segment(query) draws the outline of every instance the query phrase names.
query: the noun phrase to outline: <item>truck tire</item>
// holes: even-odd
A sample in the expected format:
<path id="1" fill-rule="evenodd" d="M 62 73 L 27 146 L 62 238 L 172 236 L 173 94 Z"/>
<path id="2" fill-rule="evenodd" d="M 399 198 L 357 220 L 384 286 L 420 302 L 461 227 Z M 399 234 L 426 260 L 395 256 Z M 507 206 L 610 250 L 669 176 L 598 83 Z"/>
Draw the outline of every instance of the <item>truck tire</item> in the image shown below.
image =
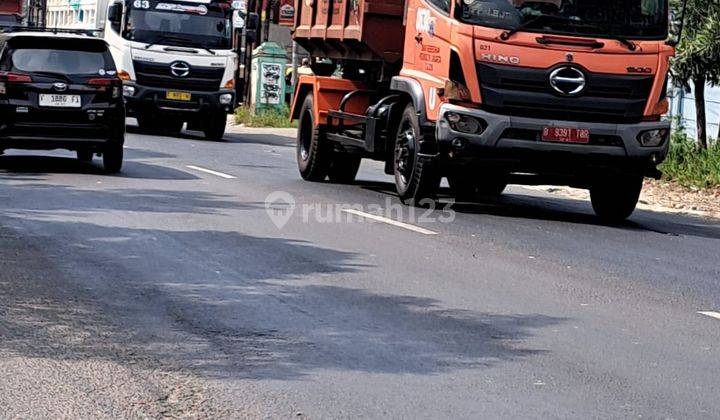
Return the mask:
<path id="1" fill-rule="evenodd" d="M 82 162 L 88 163 L 92 161 L 93 159 L 94 154 L 92 151 L 88 150 L 77 150 L 76 153 L 77 159 Z"/>
<path id="2" fill-rule="evenodd" d="M 347 154 L 336 154 L 333 157 L 328 173 L 329 180 L 334 183 L 345 184 L 352 183 L 355 179 L 361 163 L 361 157 L 359 156 Z"/>
<path id="3" fill-rule="evenodd" d="M 416 110 L 413 105 L 409 103 L 402 114 L 395 139 L 394 154 L 394 172 L 396 188 L 401 201 L 410 201 L 413 206 L 426 207 L 433 205 L 439 188 L 441 179 L 436 167 L 436 163 L 433 158 L 418 153 L 422 135 Z"/>
<path id="4" fill-rule="evenodd" d="M 112 144 L 107 146 L 103 151 L 103 163 L 105 172 L 110 174 L 114 174 L 120 172 L 122 167 L 123 161 L 123 146 L 120 142 L 120 144 Z"/>
<path id="5" fill-rule="evenodd" d="M 162 125 L 162 130 L 164 134 L 171 136 L 179 136 L 182 130 L 184 123 L 185 122 L 181 120 L 176 118 L 167 118 Z"/>
<path id="6" fill-rule="evenodd" d="M 297 133 L 297 140 L 296 155 L 299 171 L 303 180 L 318 182 L 325 180 L 328 174 L 332 161 L 332 150 L 325 137 L 322 127 L 318 125 L 316 127 L 313 109 L 313 94 L 309 93 L 305 98 L 299 114 L 299 123 Z"/>
<path id="7" fill-rule="evenodd" d="M 219 141 L 223 140 L 226 128 L 227 122 L 227 118 L 225 114 L 221 114 L 220 116 L 210 116 L 203 130 L 206 139 L 212 141 Z"/>
<path id="8" fill-rule="evenodd" d="M 616 223 L 621 222 L 628 218 L 635 210 L 642 189 L 643 181 L 643 177 L 639 175 L 632 175 L 634 176 L 612 177 L 595 183 L 590 189 L 590 193 L 592 206 L 596 214 L 602 221 L 610 223 Z"/>

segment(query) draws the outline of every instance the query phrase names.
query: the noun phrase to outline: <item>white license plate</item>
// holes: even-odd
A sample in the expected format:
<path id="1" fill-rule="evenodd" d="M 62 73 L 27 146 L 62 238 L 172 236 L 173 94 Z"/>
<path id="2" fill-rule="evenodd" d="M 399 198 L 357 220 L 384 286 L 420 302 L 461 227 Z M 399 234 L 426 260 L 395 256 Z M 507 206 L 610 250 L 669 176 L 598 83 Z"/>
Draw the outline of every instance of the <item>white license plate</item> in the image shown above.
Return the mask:
<path id="1" fill-rule="evenodd" d="M 81 107 L 81 95 L 70 95 L 48 94 L 39 94 L 39 105 L 42 107 L 54 107 L 73 108 L 77 108 Z"/>

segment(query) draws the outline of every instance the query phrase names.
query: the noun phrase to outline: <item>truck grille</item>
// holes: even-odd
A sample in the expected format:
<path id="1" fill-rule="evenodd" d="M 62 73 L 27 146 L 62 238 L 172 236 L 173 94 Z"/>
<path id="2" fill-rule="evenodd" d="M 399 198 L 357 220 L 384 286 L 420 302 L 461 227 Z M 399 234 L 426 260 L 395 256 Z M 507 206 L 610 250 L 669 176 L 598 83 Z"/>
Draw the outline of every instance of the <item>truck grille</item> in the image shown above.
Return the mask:
<path id="1" fill-rule="evenodd" d="M 189 75 L 185 77 L 177 77 L 171 74 L 170 64 L 163 64 L 134 61 L 133 63 L 137 78 L 137 83 L 143 86 L 166 89 L 172 89 L 196 91 L 219 91 L 224 72 L 223 68 L 204 67 L 192 66 Z"/>
<path id="2" fill-rule="evenodd" d="M 623 123 L 634 123 L 642 120 L 646 106 L 655 76 L 632 76 L 610 75 L 585 72 L 587 85 L 583 93 L 575 97 L 566 97 L 555 93 L 549 82 L 551 70 L 523 68 L 482 63 L 476 63 L 480 81 L 483 106 L 488 112 L 521 117 L 588 122 Z"/>

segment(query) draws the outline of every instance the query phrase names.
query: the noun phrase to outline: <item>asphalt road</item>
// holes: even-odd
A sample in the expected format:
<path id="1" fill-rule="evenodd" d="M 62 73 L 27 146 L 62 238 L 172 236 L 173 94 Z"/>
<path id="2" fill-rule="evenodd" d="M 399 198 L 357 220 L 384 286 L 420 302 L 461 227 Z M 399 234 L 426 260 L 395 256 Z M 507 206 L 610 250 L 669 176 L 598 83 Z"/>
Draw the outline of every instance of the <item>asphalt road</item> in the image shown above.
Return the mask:
<path id="1" fill-rule="evenodd" d="M 104 176 L 98 159 L 91 165 L 77 162 L 70 153 L 9 153 L 0 159 L 0 417 L 188 417 L 431 418 L 713 418 L 720 414 L 720 320 L 697 312 L 720 311 L 720 226 L 717 222 L 640 211 L 622 226 L 598 225 L 588 203 L 559 199 L 517 187 L 495 202 L 442 208 L 430 214 L 412 214 L 398 203 L 379 164 L 364 162 L 356 185 L 311 184 L 298 179 L 292 138 L 265 133 L 230 134 L 225 142 L 208 142 L 188 134 L 181 139 L 134 134 L 128 135 L 125 168 L 121 176 Z M 364 214 L 382 214 L 391 220 L 371 222 Z"/>

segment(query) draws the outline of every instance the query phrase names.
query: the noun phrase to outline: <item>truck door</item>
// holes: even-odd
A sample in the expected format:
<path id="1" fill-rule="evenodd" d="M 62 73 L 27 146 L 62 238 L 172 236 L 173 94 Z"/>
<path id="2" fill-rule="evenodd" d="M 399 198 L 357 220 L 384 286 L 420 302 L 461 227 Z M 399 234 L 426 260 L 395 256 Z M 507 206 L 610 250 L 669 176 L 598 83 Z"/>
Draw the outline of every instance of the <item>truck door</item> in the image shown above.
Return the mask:
<path id="1" fill-rule="evenodd" d="M 421 82 L 425 94 L 428 116 L 432 118 L 436 114 L 439 107 L 437 103 L 437 90 L 443 87 L 449 71 L 451 29 L 452 25 L 450 18 L 451 0 L 410 0 L 409 9 L 415 6 L 414 10 L 408 10 L 408 18 L 412 19 L 413 14 L 415 20 L 407 22 L 408 39 L 406 45 L 412 41 L 414 49 L 406 51 L 414 51 L 412 63 L 406 63 L 412 66 Z"/>

